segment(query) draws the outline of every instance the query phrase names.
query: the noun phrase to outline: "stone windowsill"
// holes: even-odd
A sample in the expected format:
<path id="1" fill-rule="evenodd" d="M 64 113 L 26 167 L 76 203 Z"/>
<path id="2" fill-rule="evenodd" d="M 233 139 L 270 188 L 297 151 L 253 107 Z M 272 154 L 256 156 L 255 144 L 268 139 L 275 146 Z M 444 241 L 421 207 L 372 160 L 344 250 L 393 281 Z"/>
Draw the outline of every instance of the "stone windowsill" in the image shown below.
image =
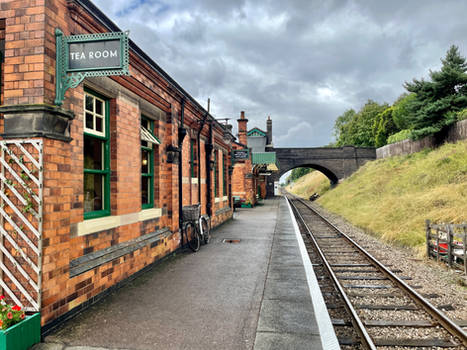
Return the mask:
<path id="1" fill-rule="evenodd" d="M 146 209 L 139 212 L 129 214 L 110 216 L 82 221 L 76 225 L 77 231 L 77 236 L 82 236 L 105 230 L 107 230 L 121 226 L 135 223 L 147 220 L 152 219 L 158 218 L 162 216 L 162 208 L 152 208 L 150 209 Z"/>

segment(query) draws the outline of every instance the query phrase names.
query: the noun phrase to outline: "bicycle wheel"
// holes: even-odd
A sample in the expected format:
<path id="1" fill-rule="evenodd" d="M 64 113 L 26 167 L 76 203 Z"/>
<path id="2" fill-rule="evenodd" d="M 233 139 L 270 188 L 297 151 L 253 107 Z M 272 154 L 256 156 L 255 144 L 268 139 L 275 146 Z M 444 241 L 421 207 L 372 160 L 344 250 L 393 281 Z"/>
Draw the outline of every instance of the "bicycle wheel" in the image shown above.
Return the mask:
<path id="1" fill-rule="evenodd" d="M 191 250 L 195 252 L 199 250 L 200 248 L 200 235 L 194 224 L 191 222 L 187 222 L 184 226 L 184 230 L 186 238 L 188 242 L 188 245 Z"/>
<path id="2" fill-rule="evenodd" d="M 210 233 L 210 226 L 208 220 L 203 216 L 199 218 L 200 226 L 200 227 L 203 233 L 203 240 L 204 244 L 208 244 L 210 241 L 211 236 Z"/>

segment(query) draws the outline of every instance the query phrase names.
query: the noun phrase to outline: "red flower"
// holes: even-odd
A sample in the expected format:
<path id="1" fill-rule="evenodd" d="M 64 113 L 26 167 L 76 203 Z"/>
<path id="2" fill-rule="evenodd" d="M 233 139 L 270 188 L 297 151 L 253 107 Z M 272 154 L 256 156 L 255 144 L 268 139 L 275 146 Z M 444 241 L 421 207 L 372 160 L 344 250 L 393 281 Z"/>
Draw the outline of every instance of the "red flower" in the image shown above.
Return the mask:
<path id="1" fill-rule="evenodd" d="M 16 305 L 12 307 L 12 310 L 16 311 L 20 311 L 21 309 L 21 307 L 17 305 Z"/>
<path id="2" fill-rule="evenodd" d="M 0 300 L 2 300 L 6 297 L 3 295 L 2 295 L 0 296 Z"/>
<path id="3" fill-rule="evenodd" d="M 13 315 L 10 311 L 7 315 L 8 320 L 9 319 L 12 319 L 13 317 Z"/>
<path id="4" fill-rule="evenodd" d="M 20 315 L 20 319 L 24 319 L 25 318 L 25 314 L 23 313 Z"/>

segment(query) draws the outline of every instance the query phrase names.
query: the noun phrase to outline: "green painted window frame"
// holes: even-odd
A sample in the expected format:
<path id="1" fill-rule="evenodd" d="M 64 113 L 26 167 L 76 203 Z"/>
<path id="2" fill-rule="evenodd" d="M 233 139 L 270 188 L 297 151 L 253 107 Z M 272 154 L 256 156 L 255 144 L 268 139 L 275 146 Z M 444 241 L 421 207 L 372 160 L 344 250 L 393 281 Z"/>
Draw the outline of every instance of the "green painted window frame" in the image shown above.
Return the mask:
<path id="1" fill-rule="evenodd" d="M 217 199 L 218 195 L 218 181 L 219 183 L 218 176 L 218 152 L 219 151 L 215 150 L 214 155 L 214 194 Z"/>
<path id="2" fill-rule="evenodd" d="M 224 153 L 222 156 L 222 166 L 223 184 L 223 196 L 226 196 L 227 194 L 226 174 L 225 161 L 226 156 Z"/>
<path id="3" fill-rule="evenodd" d="M 142 203 L 142 209 L 147 209 L 154 208 L 154 144 L 151 144 L 151 147 L 141 145 L 141 158 L 142 156 L 142 151 L 148 151 L 149 165 L 148 167 L 149 173 L 143 173 L 141 169 L 141 178 L 146 177 L 150 179 L 149 203 Z M 154 121 L 146 117 L 142 116 L 141 121 L 149 121 L 149 127 L 148 131 L 154 136 Z M 142 199 L 142 193 L 141 195 L 141 201 Z"/>
<path id="4" fill-rule="evenodd" d="M 109 108 L 109 99 L 99 94 L 92 90 L 85 88 L 84 91 L 86 97 L 86 94 L 96 97 L 104 101 L 104 118 L 105 136 L 100 136 L 92 134 L 93 133 L 84 132 L 83 139 L 87 137 L 93 138 L 104 141 L 103 146 L 104 158 L 103 156 L 104 165 L 102 170 L 84 168 L 84 158 L 83 161 L 83 182 L 84 180 L 84 174 L 99 174 L 103 176 L 104 180 L 104 195 L 103 197 L 104 209 L 95 211 L 85 212 L 83 214 L 85 220 L 107 216 L 110 216 L 111 212 L 110 207 L 110 145 L 109 129 L 110 127 Z M 83 110 L 85 109 L 85 97 L 83 100 Z M 83 114 L 83 123 L 85 123 L 85 114 Z M 84 153 L 84 146 L 83 151 Z"/>

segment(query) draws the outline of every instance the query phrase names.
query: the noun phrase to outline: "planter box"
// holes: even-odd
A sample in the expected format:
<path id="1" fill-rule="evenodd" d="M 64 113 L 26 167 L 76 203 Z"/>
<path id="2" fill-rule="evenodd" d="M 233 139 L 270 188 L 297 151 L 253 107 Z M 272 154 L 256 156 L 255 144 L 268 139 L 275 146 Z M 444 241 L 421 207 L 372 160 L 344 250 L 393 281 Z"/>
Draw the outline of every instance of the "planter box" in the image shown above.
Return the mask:
<path id="1" fill-rule="evenodd" d="M 5 330 L 0 330 L 0 349 L 9 350 L 26 350 L 36 343 L 40 342 L 41 336 L 40 332 L 41 328 L 40 321 L 40 315 L 41 314 L 37 313 L 31 316 L 27 316 L 24 320 Z"/>
<path id="2" fill-rule="evenodd" d="M 248 204 L 242 203 L 241 206 L 243 208 L 252 208 L 252 204 Z"/>

